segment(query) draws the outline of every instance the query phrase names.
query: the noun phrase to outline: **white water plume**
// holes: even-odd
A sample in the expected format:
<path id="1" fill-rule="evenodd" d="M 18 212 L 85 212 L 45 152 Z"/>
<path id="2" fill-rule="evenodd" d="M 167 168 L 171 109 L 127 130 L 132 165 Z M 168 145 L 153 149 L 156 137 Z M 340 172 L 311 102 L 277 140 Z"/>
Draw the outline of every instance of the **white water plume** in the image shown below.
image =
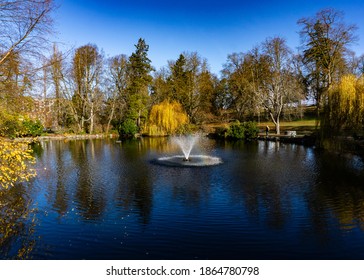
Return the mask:
<path id="1" fill-rule="evenodd" d="M 173 140 L 180 148 L 183 154 L 185 159 L 188 160 L 190 156 L 190 154 L 198 138 L 198 136 L 179 136 L 174 138 L 173 139 Z"/>

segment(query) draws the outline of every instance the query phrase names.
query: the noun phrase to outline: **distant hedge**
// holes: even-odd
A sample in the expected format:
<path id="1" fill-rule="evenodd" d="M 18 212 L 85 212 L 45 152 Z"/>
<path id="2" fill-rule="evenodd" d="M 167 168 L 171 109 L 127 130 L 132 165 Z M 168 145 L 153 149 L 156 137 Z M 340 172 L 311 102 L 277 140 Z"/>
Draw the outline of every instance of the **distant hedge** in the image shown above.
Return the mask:
<path id="1" fill-rule="evenodd" d="M 213 136 L 217 138 L 222 138 L 236 140 L 246 140 L 248 141 L 256 139 L 258 136 L 259 130 L 256 123 L 254 122 L 245 122 L 239 123 L 241 122 L 237 121 L 231 124 L 230 124 L 228 128 L 218 128 Z"/>
<path id="2" fill-rule="evenodd" d="M 35 121 L 30 119 L 24 119 L 21 117 L 16 115 L 12 115 L 5 112 L 0 112 L 0 136 L 11 138 L 19 137 L 34 136 L 32 137 L 40 136 L 43 132 L 44 128 L 40 121 L 38 120 Z"/>

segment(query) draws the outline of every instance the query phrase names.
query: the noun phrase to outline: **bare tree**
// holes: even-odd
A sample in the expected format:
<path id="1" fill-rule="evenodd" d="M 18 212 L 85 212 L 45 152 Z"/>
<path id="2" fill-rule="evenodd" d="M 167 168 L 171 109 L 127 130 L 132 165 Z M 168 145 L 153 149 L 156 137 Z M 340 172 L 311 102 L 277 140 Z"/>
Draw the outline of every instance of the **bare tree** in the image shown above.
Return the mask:
<path id="1" fill-rule="evenodd" d="M 269 69 L 267 78 L 265 82 L 265 88 L 262 92 L 263 94 L 259 95 L 261 102 L 263 106 L 268 112 L 270 116 L 276 127 L 276 133 L 280 135 L 280 118 L 287 93 L 286 83 L 285 78 L 286 78 L 285 73 L 287 69 L 289 61 L 289 51 L 283 39 L 279 38 L 274 38 L 266 41 L 263 45 L 263 49 L 264 54 L 268 59 L 269 63 L 268 65 Z"/>
<path id="2" fill-rule="evenodd" d="M 0 66 L 13 52 L 33 55 L 41 55 L 43 46 L 48 42 L 47 37 L 51 30 L 52 23 L 51 12 L 54 9 L 53 0 L 24 0 L 20 1 L 12 0 L 0 0 Z"/>
<path id="3" fill-rule="evenodd" d="M 76 87 L 76 91 L 73 100 L 77 104 L 77 108 L 81 117 L 81 130 L 86 130 L 85 122 L 90 122 L 89 129 L 89 133 L 92 134 L 94 130 L 96 113 L 100 106 L 101 93 L 100 86 L 100 80 L 103 68 L 103 58 L 95 45 L 88 44 L 77 49 L 73 58 L 73 70 L 74 80 Z"/>
<path id="4" fill-rule="evenodd" d="M 109 87 L 107 91 L 108 92 L 107 101 L 107 108 L 109 109 L 108 120 L 107 124 L 106 133 L 108 133 L 112 122 L 115 118 L 119 122 L 121 122 L 125 110 L 126 110 L 127 95 L 128 75 L 127 76 L 128 57 L 125 55 L 119 55 L 113 57 L 109 59 L 108 66 L 108 79 Z"/>
<path id="5" fill-rule="evenodd" d="M 59 92 L 60 104 L 60 113 L 62 117 L 62 124 L 68 125 L 67 119 L 69 114 L 72 118 L 72 122 L 74 121 L 77 126 L 77 131 L 82 131 L 81 122 L 81 117 L 78 112 L 77 103 L 73 101 L 75 92 L 78 91 L 74 81 L 73 69 L 72 65 L 67 64 L 67 55 L 61 52 L 60 53 L 57 48 L 54 49 L 55 53 L 51 56 L 51 77 L 55 92 L 55 96 L 57 96 L 57 89 Z"/>
<path id="6" fill-rule="evenodd" d="M 259 46 L 254 48 L 249 53 L 233 54 L 228 57 L 228 62 L 225 66 L 224 73 L 225 77 L 228 81 L 229 93 L 231 97 L 231 105 L 238 117 L 242 119 L 249 115 L 259 113 L 261 109 L 265 110 L 275 125 L 276 133 L 280 135 L 280 119 L 285 108 L 294 107 L 304 98 L 302 85 L 297 68 L 295 64 L 295 57 L 286 44 L 285 39 L 278 37 L 268 39 Z"/>

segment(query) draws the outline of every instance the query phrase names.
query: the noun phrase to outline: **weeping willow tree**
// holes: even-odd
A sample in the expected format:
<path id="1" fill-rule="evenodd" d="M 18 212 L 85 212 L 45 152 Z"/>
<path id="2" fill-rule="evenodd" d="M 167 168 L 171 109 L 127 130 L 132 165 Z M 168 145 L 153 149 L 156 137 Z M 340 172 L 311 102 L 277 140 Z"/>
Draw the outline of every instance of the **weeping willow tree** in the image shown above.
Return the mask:
<path id="1" fill-rule="evenodd" d="M 182 127 L 188 123 L 188 117 L 186 113 L 183 109 L 181 104 L 175 101 L 170 102 L 166 100 L 162 102 L 153 106 L 150 113 L 149 120 L 149 124 L 148 131 L 149 135 L 153 136 L 162 135 L 171 135 L 176 133 Z"/>
<path id="2" fill-rule="evenodd" d="M 328 94 L 326 107 L 322 125 L 321 124 L 322 134 L 322 140 L 326 141 L 335 139 L 338 136 L 353 136 L 363 134 L 364 124 L 364 75 L 359 78 L 353 75 L 346 75 L 341 78 L 340 82 L 331 88 Z"/>

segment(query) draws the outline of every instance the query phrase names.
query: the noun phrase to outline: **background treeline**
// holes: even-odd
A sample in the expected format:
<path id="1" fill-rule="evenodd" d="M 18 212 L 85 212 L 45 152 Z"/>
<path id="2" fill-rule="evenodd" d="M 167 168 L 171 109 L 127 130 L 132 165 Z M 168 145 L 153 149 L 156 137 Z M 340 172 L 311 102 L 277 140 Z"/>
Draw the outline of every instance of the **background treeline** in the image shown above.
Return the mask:
<path id="1" fill-rule="evenodd" d="M 37 1 L 21 1 L 0 1 L 0 135 L 13 137 L 39 134 L 42 129 L 62 133 L 108 133 L 115 131 L 124 136 L 131 136 L 140 133 L 155 135 L 182 133 L 205 123 L 227 123 L 231 121 L 269 120 L 274 123 L 276 132 L 280 134 L 280 122 L 282 118 L 291 119 L 303 117 L 306 104 L 313 104 L 316 109 L 316 118 L 323 123 L 322 127 L 331 134 L 349 133 L 363 131 L 364 97 L 363 77 L 364 69 L 364 55 L 357 56 L 349 49 L 357 40 L 355 25 L 345 23 L 342 12 L 331 9 L 321 10 L 311 17 L 303 18 L 298 21 L 301 44 L 297 53 L 287 46 L 285 38 L 272 36 L 246 52 L 228 54 L 220 76 L 211 72 L 207 60 L 195 52 L 184 52 L 161 69 L 155 70 L 148 56 L 149 46 L 144 39 L 138 39 L 133 53 L 106 57 L 97 45 L 88 44 L 66 52 L 48 41 L 52 24 L 51 13 L 54 8 L 52 1 L 41 0 Z"/>

